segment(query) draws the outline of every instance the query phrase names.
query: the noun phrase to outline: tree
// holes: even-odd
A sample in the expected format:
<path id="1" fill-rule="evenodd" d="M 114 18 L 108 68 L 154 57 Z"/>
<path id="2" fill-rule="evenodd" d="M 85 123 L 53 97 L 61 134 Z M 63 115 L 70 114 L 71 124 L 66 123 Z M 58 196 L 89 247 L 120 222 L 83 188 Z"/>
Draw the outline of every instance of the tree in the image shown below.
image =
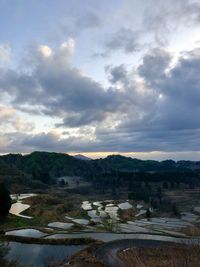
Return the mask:
<path id="1" fill-rule="evenodd" d="M 161 205 L 162 199 L 162 190 L 160 186 L 157 188 L 157 196 L 160 202 Z"/>
<path id="2" fill-rule="evenodd" d="M 3 183 L 0 183 L 0 217 L 4 217 L 7 216 L 11 207 L 11 202 L 12 202 L 11 200 L 10 193 L 7 189 Z"/>
<path id="3" fill-rule="evenodd" d="M 168 185 L 167 181 L 164 181 L 163 183 L 163 187 L 164 189 L 168 189 Z"/>
<path id="4" fill-rule="evenodd" d="M 132 200 L 142 200 L 147 203 L 149 202 L 150 198 L 150 196 L 147 190 L 144 190 L 142 187 L 140 190 L 133 192 L 129 193 L 128 198 Z"/>
<path id="5" fill-rule="evenodd" d="M 173 203 L 172 205 L 172 209 L 175 216 L 179 216 L 180 214 L 180 213 L 176 204 L 177 203 Z"/>
<path id="6" fill-rule="evenodd" d="M 149 207 L 146 211 L 146 216 L 147 220 L 149 220 L 151 216 L 151 213 Z"/>
<path id="7" fill-rule="evenodd" d="M 62 178 L 59 182 L 60 187 L 61 186 L 65 186 L 65 180 Z"/>
<path id="8" fill-rule="evenodd" d="M 174 189 L 175 186 L 174 181 L 170 181 L 170 188 L 173 189 Z"/>
<path id="9" fill-rule="evenodd" d="M 151 185 L 147 182 L 145 182 L 145 187 L 146 187 L 148 191 L 152 191 L 152 189 Z"/>

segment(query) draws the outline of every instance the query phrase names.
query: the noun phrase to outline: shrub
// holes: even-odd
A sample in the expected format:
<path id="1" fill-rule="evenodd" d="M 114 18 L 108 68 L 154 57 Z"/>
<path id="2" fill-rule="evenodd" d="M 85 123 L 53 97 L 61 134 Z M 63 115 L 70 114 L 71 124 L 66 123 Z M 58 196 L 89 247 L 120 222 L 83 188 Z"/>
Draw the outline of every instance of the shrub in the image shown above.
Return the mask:
<path id="1" fill-rule="evenodd" d="M 1 183 L 0 186 L 0 217 L 4 217 L 7 216 L 11 207 L 11 202 L 12 202 L 11 200 L 10 193 L 7 189 L 3 183 Z"/>

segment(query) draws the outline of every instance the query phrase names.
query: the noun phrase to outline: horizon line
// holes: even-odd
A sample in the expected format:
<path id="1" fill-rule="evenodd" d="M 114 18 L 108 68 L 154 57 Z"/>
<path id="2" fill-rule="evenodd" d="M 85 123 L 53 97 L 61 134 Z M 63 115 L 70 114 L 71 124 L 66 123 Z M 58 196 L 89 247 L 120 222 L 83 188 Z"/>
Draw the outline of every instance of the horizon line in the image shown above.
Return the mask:
<path id="1" fill-rule="evenodd" d="M 0 153 L 0 156 L 11 154 L 17 154 L 26 155 L 30 154 L 34 152 L 38 152 L 57 153 L 66 154 L 71 156 L 82 155 L 89 158 L 94 159 L 106 158 L 107 157 L 113 155 L 117 155 L 143 160 L 152 160 L 159 161 L 168 160 L 179 161 L 183 160 L 188 161 L 200 161 L 200 151 L 177 151 L 173 152 L 165 151 L 159 151 L 139 152 L 117 152 L 113 151 L 107 152 L 103 151 L 99 152 L 80 152 L 82 151 L 73 152 L 69 151 L 69 152 L 56 151 L 44 150 L 32 150 L 34 151 L 24 152 L 12 152 Z"/>

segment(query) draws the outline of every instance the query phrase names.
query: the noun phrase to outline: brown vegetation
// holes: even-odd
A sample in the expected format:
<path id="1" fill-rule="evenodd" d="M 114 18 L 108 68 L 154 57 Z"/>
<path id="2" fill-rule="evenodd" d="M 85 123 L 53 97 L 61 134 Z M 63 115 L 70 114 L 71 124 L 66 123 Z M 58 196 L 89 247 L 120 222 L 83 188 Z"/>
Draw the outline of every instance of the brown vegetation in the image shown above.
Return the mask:
<path id="1" fill-rule="evenodd" d="M 196 225 L 194 226 L 190 226 L 184 229 L 183 230 L 183 231 L 187 236 L 198 237 L 200 236 L 200 225 Z"/>
<path id="2" fill-rule="evenodd" d="M 118 256 L 122 262 L 114 267 L 200 267 L 200 245 L 176 245 L 172 246 L 168 246 L 164 246 L 155 248 L 134 248 L 123 251 L 118 251 Z M 97 242 L 82 251 L 77 253 L 66 263 L 66 261 L 61 263 L 57 265 L 49 266 L 52 267 L 63 267 L 67 266 L 74 267 L 110 267 L 105 265 L 100 261 L 95 258 L 94 253 L 97 248 L 101 245 L 101 242 Z"/>
<path id="3" fill-rule="evenodd" d="M 128 209 L 126 210 L 119 210 L 120 216 L 120 218 L 124 221 L 132 220 L 135 216 L 138 211 L 133 209 Z"/>
<path id="4" fill-rule="evenodd" d="M 87 245 L 95 243 L 95 242 L 96 241 L 91 238 L 63 238 L 59 239 L 51 238 L 44 238 L 26 237 L 21 236 L 3 235 L 4 234 L 0 235 L 0 240 L 3 241 L 7 241 L 5 242 L 11 241 L 29 244 L 38 244 L 57 245 Z"/>
<path id="5" fill-rule="evenodd" d="M 105 265 L 95 258 L 94 253 L 94 252 L 102 243 L 101 241 L 97 241 L 93 243 L 92 244 L 92 245 L 83 250 L 78 252 L 71 257 L 71 258 L 59 263 L 45 266 L 46 267 L 68 267 L 66 266 L 75 267 L 105 267 Z"/>
<path id="6" fill-rule="evenodd" d="M 194 245 L 186 246 L 180 245 L 178 246 L 167 246 L 156 248 L 142 248 L 130 249 L 125 251 L 121 251 L 117 254 L 124 264 L 122 265 L 125 267 L 182 267 L 200 267 L 200 246 Z"/>
<path id="7" fill-rule="evenodd" d="M 76 205 L 80 205 L 78 204 L 80 203 L 77 204 L 77 200 L 75 201 L 69 197 L 66 193 L 62 194 L 64 193 L 57 192 L 57 196 L 54 191 L 54 195 L 53 193 L 47 194 L 42 194 L 35 197 L 27 198 L 29 199 L 24 200 L 24 202 L 32 206 L 26 211 L 23 213 L 25 214 L 33 217 L 36 223 L 37 223 L 37 218 L 39 218 L 40 224 L 44 225 L 52 221 L 60 220 L 64 219 L 64 214 L 65 214 L 74 210 Z"/>

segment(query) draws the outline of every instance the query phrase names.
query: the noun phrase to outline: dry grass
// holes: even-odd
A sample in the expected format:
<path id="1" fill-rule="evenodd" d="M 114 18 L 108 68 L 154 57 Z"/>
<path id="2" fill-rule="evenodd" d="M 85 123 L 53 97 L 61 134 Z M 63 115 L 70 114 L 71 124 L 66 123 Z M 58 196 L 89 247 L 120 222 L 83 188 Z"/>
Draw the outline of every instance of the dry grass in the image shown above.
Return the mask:
<path id="1" fill-rule="evenodd" d="M 112 264 L 112 267 L 200 267 L 200 246 L 196 245 L 173 245 L 168 246 L 164 246 L 156 248 L 134 248 L 124 251 L 119 251 L 118 256 L 122 263 L 114 266 Z M 94 245 L 78 253 L 71 258 L 69 264 L 66 263 L 66 261 L 57 265 L 52 265 L 47 267 L 68 267 L 66 266 L 75 267 L 111 267 L 109 266 L 105 265 L 94 257 L 94 252 L 99 245 L 100 244 L 94 244 Z"/>
<path id="2" fill-rule="evenodd" d="M 98 245 L 102 245 L 102 242 L 100 241 L 96 241 L 90 246 L 83 250 L 78 252 L 71 257 L 67 259 L 66 259 L 62 262 L 56 264 L 44 266 L 47 267 L 109 267 L 107 266 L 106 266 L 98 260 L 97 259 L 94 255 L 94 251 L 100 246 Z"/>
<path id="3" fill-rule="evenodd" d="M 200 236 L 200 225 L 196 226 L 198 225 L 194 226 L 188 227 L 184 229 L 183 228 L 183 232 L 188 236 L 191 236 L 196 237 Z"/>
<path id="4" fill-rule="evenodd" d="M 69 212 L 77 209 L 73 203 L 75 203 L 68 196 L 55 194 L 42 194 L 35 197 L 29 198 L 22 202 L 31 205 L 31 207 L 23 213 L 26 215 L 34 217 L 35 221 L 38 217 L 40 221 L 40 223 L 45 225 L 49 222 L 57 220 L 62 220 L 67 213 Z"/>
<path id="5" fill-rule="evenodd" d="M 120 212 L 119 214 L 122 221 L 126 221 L 131 220 L 136 217 L 134 216 L 139 212 L 136 210 L 132 209 L 128 209 L 126 210 L 122 210 L 118 211 Z"/>
<path id="6" fill-rule="evenodd" d="M 119 252 L 118 255 L 124 264 L 120 267 L 178 267 L 200 267 L 200 246 L 190 245 L 192 246 L 185 246 L 182 245 L 174 247 L 168 246 L 157 248 L 143 248 L 132 249 L 124 251 Z"/>

